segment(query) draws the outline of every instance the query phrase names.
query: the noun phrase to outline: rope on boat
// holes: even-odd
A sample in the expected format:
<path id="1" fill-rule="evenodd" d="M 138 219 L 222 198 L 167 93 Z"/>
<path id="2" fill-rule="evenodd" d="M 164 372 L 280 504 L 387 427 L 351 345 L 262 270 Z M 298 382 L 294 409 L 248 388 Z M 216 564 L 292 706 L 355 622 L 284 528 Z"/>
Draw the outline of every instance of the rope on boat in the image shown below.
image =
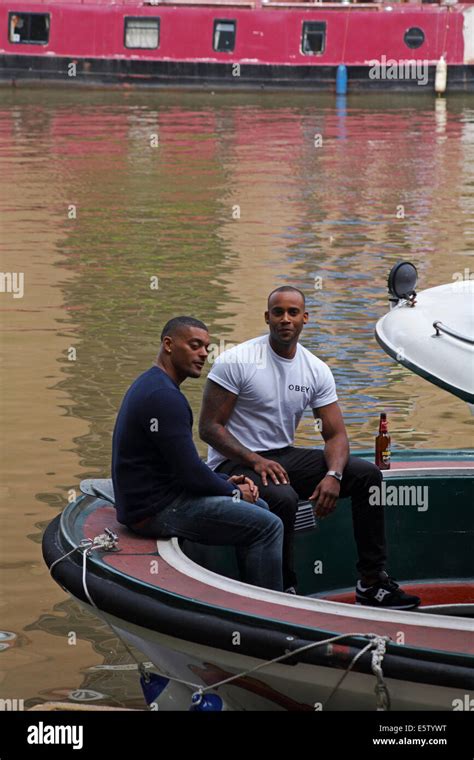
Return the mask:
<path id="1" fill-rule="evenodd" d="M 326 707 L 339 688 L 343 681 L 352 669 L 356 662 L 366 652 L 375 647 L 377 652 L 381 651 L 381 644 L 383 647 L 383 653 L 385 652 L 386 641 L 390 637 L 383 637 L 377 634 L 369 633 L 346 633 L 308 644 L 257 665 L 231 677 L 224 679 L 209 686 L 198 688 L 198 693 L 203 694 L 212 689 L 216 689 L 235 680 L 246 676 L 259 670 L 294 656 L 308 650 L 336 642 L 351 637 L 365 637 L 371 639 L 367 645 L 354 656 L 345 672 L 338 682 L 325 702 L 322 708 Z M 388 695 L 388 690 L 383 679 L 383 675 L 381 664 L 383 658 L 383 654 L 377 662 L 379 669 L 379 675 L 374 671 L 374 654 L 372 658 L 372 672 L 381 680 L 376 684 L 377 710 L 384 709 L 381 705 L 377 691 L 377 687 L 382 684 Z"/>
<path id="2" fill-rule="evenodd" d="M 81 540 L 79 544 L 70 551 L 60 557 L 52 563 L 49 569 L 52 576 L 53 569 L 57 564 L 71 555 L 75 552 L 82 550 L 82 580 L 84 592 L 92 607 L 101 612 L 99 607 L 95 603 L 90 594 L 87 584 L 86 577 L 87 557 L 94 551 L 101 549 L 108 551 L 115 551 L 118 543 L 118 536 L 109 529 L 105 528 L 106 532 L 97 536 L 93 539 L 86 538 Z M 148 670 L 152 667 L 154 667 L 153 663 L 145 663 L 137 658 L 127 643 L 107 619 L 101 615 L 100 619 L 108 625 L 115 637 L 119 639 L 137 666 L 138 670 L 143 677 L 145 681 L 150 681 L 150 676 Z M 177 682 L 197 690 L 200 685 L 169 676 L 163 676 L 169 680 Z"/>
<path id="3" fill-rule="evenodd" d="M 386 651 L 386 642 L 389 640 L 388 637 L 379 637 L 372 655 L 372 659 L 371 663 L 372 671 L 376 677 L 377 681 L 375 688 L 375 691 L 377 703 L 376 711 L 386 711 L 391 709 L 391 703 L 390 694 L 383 678 L 382 664 Z"/>
<path id="4" fill-rule="evenodd" d="M 170 681 L 182 684 L 195 690 L 192 697 L 202 697 L 205 693 L 247 676 L 273 664 L 278 663 L 312 649 L 328 645 L 344 639 L 355 637 L 370 639 L 368 643 L 353 657 L 349 665 L 323 704 L 323 710 L 335 695 L 345 679 L 359 659 L 367 652 L 372 649 L 371 668 L 376 680 L 375 690 L 377 711 L 383 711 L 390 710 L 391 706 L 390 694 L 384 679 L 382 665 L 386 650 L 386 644 L 390 637 L 372 633 L 361 633 L 354 632 L 337 635 L 317 642 L 313 642 L 247 669 L 237 674 L 204 687 L 201 685 L 168 675 L 157 674 Z M 87 570 L 87 558 L 94 551 L 101 549 L 105 551 L 117 551 L 118 536 L 107 527 L 104 533 L 92 539 L 82 539 L 80 543 L 70 551 L 53 562 L 49 568 L 52 576 L 52 570 L 59 562 L 68 557 L 76 551 L 82 550 L 83 559 L 82 564 L 82 580 L 84 592 L 91 605 L 100 612 L 100 610 L 93 600 L 88 589 L 86 580 Z M 147 682 L 150 678 L 148 671 L 150 664 L 139 660 L 122 637 L 107 619 L 101 616 L 102 620 L 109 626 L 113 633 L 121 642 L 136 664 L 139 672 Z"/>
<path id="5" fill-rule="evenodd" d="M 100 612 L 100 610 L 93 600 L 87 587 L 86 574 L 87 557 L 94 551 L 101 549 L 108 551 L 117 551 L 118 536 L 111 530 L 106 528 L 104 533 L 97 536 L 93 539 L 83 538 L 80 543 L 70 551 L 53 562 L 49 568 L 51 576 L 54 567 L 61 561 L 71 555 L 76 551 L 82 550 L 82 580 L 84 592 L 91 605 Z M 101 616 L 101 618 L 109 627 L 115 636 L 120 639 L 125 648 L 137 665 L 139 672 L 143 675 L 145 679 L 149 678 L 145 664 L 137 659 L 133 652 L 128 645 L 112 626 L 109 621 Z"/>

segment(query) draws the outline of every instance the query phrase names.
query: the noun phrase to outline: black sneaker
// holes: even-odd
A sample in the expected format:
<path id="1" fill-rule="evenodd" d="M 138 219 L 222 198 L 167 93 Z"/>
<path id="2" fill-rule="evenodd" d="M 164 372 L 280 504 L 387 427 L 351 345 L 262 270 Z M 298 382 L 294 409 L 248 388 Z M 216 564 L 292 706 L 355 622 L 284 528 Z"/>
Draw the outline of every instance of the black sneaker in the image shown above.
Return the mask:
<path id="1" fill-rule="evenodd" d="M 356 586 L 356 604 L 363 605 L 401 610 L 406 609 L 413 609 L 420 605 L 421 601 L 419 597 L 405 593 L 395 581 L 383 571 L 378 582 L 368 587 L 363 587 L 359 579 Z"/>

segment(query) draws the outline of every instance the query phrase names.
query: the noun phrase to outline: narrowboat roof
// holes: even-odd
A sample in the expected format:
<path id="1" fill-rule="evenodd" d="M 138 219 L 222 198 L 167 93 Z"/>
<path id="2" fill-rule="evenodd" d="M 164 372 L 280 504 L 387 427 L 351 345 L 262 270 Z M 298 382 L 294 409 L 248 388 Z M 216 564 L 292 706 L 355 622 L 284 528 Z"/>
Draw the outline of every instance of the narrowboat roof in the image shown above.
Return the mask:
<path id="1" fill-rule="evenodd" d="M 183 0 L 27 0 L 18 3 L 11 9 L 18 10 L 24 10 L 33 5 L 63 6 L 68 5 L 107 6 L 122 6 L 142 8 L 150 8 L 160 6 L 211 6 L 261 8 L 313 8 L 321 10 L 333 9 L 340 11 L 354 11 L 362 9 L 403 12 L 412 12 L 416 9 L 428 12 L 445 11 L 448 6 L 451 11 L 462 11 L 464 6 L 474 4 L 474 0 L 465 0 L 461 4 L 454 0 L 433 0 L 427 3 L 422 0 L 411 0 L 405 3 L 392 5 L 389 1 L 380 2 L 334 2 L 323 0 Z"/>

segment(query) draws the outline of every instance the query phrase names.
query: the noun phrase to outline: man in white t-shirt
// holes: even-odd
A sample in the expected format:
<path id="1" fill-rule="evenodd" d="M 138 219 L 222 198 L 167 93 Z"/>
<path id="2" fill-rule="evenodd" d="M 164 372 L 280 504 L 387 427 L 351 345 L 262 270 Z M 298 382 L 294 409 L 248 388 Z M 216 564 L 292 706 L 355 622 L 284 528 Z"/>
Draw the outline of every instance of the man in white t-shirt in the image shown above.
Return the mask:
<path id="1" fill-rule="evenodd" d="M 338 497 L 351 496 L 355 539 L 359 557 L 357 565 L 360 577 L 356 587 L 356 600 L 359 604 L 405 609 L 416 607 L 420 602 L 418 597 L 406 594 L 385 572 L 386 554 L 383 508 L 375 508 L 369 503 L 370 487 L 381 485 L 382 475 L 376 466 L 362 459 L 350 456 L 348 439 L 337 397 L 334 379 L 328 366 L 297 342 L 308 319 L 303 292 L 291 286 L 283 286 L 270 293 L 265 318 L 270 333 L 245 342 L 222 353 L 210 371 L 205 389 L 199 427 L 200 437 L 209 444 L 208 463 L 212 469 L 225 474 L 243 473 L 254 481 L 271 510 L 280 517 L 284 525 L 283 568 L 284 588 L 294 594 L 297 580 L 293 565 L 294 520 L 299 499 L 309 499 L 315 503 L 316 514 L 323 518 L 335 510 Z M 304 411 L 308 407 L 312 409 L 325 442 L 324 450 L 294 447 L 295 432 Z"/>

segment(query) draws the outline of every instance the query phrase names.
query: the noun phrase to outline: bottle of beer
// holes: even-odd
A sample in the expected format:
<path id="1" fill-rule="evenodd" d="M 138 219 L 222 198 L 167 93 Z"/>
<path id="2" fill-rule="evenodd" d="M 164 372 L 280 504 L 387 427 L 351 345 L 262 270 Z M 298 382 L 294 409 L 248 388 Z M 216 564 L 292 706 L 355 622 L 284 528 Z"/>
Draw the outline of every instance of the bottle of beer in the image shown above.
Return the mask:
<path id="1" fill-rule="evenodd" d="M 391 452 L 390 448 L 391 442 L 391 438 L 388 432 L 387 416 L 384 412 L 380 414 L 379 431 L 375 441 L 375 464 L 382 470 L 390 469 L 390 464 Z"/>

